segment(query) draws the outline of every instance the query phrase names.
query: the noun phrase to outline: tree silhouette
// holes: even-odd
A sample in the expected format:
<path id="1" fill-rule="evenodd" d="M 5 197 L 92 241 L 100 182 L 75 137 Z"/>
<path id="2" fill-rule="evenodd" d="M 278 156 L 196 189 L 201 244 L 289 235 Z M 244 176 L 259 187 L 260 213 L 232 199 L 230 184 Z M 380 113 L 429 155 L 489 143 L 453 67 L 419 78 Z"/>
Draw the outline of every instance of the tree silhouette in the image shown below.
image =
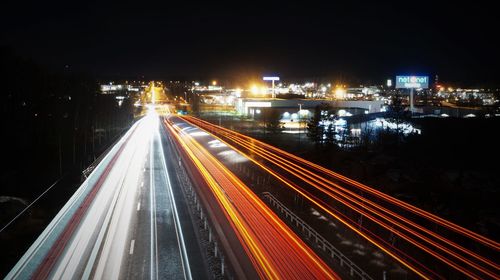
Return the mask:
<path id="1" fill-rule="evenodd" d="M 316 144 L 323 144 L 329 142 L 330 140 L 333 142 L 335 132 L 332 124 L 333 118 L 331 117 L 331 113 L 332 107 L 327 103 L 322 103 L 316 106 L 312 117 L 308 120 L 307 125 L 307 135 L 312 142 Z"/>
<path id="2" fill-rule="evenodd" d="M 269 132 L 274 134 L 275 133 L 279 133 L 283 131 L 283 122 L 281 122 L 281 113 L 277 110 L 270 108 L 264 108 L 262 114 L 262 118 L 264 125 L 265 129 L 265 133 Z"/>

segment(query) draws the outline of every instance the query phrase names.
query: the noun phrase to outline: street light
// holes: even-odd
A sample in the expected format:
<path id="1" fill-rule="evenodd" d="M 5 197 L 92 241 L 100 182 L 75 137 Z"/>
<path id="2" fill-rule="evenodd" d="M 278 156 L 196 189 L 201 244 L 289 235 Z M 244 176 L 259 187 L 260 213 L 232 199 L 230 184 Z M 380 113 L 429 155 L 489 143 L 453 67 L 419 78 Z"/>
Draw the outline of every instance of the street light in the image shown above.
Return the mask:
<path id="1" fill-rule="evenodd" d="M 254 84 L 251 88 L 251 90 L 252 94 L 257 95 L 259 92 L 259 88 L 255 85 Z"/>
<path id="2" fill-rule="evenodd" d="M 335 89 L 335 98 L 338 99 L 343 99 L 345 98 L 346 90 L 340 87 L 339 87 Z"/>

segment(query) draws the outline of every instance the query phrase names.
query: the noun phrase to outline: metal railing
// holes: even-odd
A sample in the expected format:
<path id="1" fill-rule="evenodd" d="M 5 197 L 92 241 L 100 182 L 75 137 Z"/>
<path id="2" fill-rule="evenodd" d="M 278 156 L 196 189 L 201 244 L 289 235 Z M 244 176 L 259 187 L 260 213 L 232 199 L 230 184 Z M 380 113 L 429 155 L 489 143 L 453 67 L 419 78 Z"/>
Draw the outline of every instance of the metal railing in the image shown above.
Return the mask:
<path id="1" fill-rule="evenodd" d="M 349 271 L 350 276 L 362 279 L 374 280 L 370 276 L 336 248 L 327 240 L 316 231 L 309 225 L 290 210 L 277 199 L 269 192 L 262 193 L 263 198 L 269 202 L 269 204 L 277 210 L 281 216 L 290 221 L 293 226 L 300 230 L 302 234 L 306 234 L 308 239 L 315 243 L 320 248 L 335 262 L 338 261 L 341 267 L 346 266 Z"/>
<path id="2" fill-rule="evenodd" d="M 189 210 L 196 220 L 195 222 L 198 224 L 198 232 L 200 235 L 200 244 L 206 251 L 207 255 L 206 255 L 209 268 L 213 274 L 209 279 L 219 280 L 220 279 L 234 279 L 232 272 L 229 268 L 223 251 L 221 247 L 220 242 L 211 220 L 208 216 L 208 212 L 203 204 L 200 200 L 190 177 L 186 169 L 185 162 L 181 158 L 179 149 L 170 137 L 170 143 L 172 146 L 172 150 L 174 153 L 174 158 L 178 158 L 178 164 L 174 164 L 174 170 L 181 186 L 182 192 L 190 209 Z"/>

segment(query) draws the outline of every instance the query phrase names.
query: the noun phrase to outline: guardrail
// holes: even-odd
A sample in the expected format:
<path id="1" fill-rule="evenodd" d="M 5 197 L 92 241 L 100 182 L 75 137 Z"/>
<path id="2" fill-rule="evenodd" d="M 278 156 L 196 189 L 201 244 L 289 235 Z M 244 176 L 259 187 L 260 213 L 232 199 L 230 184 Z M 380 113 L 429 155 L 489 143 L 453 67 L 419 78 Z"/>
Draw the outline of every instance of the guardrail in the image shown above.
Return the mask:
<path id="1" fill-rule="evenodd" d="M 213 227 L 199 198 L 181 162 L 179 160 L 179 166 L 175 168 L 179 180 L 183 188 L 183 192 L 194 216 L 198 218 L 200 232 L 204 235 L 203 244 L 209 254 L 209 257 L 213 257 L 213 259 L 209 259 L 209 264 L 216 267 L 212 272 L 214 272 L 213 279 L 218 279 L 233 278 L 227 272 L 226 265 L 223 253 L 219 247 L 218 241 L 216 235 L 213 231 Z"/>
<path id="2" fill-rule="evenodd" d="M 374 280 L 370 276 L 336 248 L 328 241 L 304 221 L 301 219 L 284 205 L 269 192 L 264 192 L 262 195 L 264 199 L 268 201 L 270 205 L 280 212 L 279 213 L 291 222 L 291 223 L 303 233 L 319 247 L 325 252 L 328 252 L 330 257 L 333 261 L 339 261 L 341 267 L 348 266 L 350 276 L 365 280 Z"/>
<path id="3" fill-rule="evenodd" d="M 172 147 L 173 154 L 172 156 L 178 160 L 178 164 L 174 164 L 174 170 L 181 186 L 181 190 L 186 199 L 191 214 L 195 218 L 195 222 L 198 226 L 198 232 L 200 235 L 200 244 L 206 251 L 206 256 L 210 271 L 214 274 L 209 278 L 214 280 L 231 279 L 235 279 L 235 278 L 225 257 L 222 243 L 219 239 L 217 233 L 211 220 L 208 211 L 203 204 L 193 185 L 192 180 L 186 169 L 186 161 L 181 155 L 180 147 L 177 146 L 173 139 L 167 136 Z"/>

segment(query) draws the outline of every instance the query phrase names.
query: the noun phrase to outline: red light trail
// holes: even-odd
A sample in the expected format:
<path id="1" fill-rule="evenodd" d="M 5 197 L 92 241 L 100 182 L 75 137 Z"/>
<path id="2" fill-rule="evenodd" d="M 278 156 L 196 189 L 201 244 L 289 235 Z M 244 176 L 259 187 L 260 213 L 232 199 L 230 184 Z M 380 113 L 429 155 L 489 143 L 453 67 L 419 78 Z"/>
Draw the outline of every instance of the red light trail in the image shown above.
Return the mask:
<path id="1" fill-rule="evenodd" d="M 235 144 L 231 146 L 242 154 L 248 151 L 275 166 L 287 172 L 308 185 L 308 189 L 300 187 L 281 174 L 276 172 L 271 168 L 249 157 L 248 158 L 296 191 L 300 193 L 313 203 L 352 229 L 360 226 L 348 218 L 339 214 L 328 202 L 331 199 L 369 219 L 372 225 L 395 234 L 412 246 L 420 250 L 469 277 L 474 278 L 481 278 L 485 277 L 498 278 L 499 266 L 493 261 L 459 244 L 446 236 L 430 229 L 425 225 L 417 223 L 418 218 L 425 218 L 427 223 L 431 223 L 443 229 L 467 238 L 489 250 L 493 249 L 493 254 L 498 254 L 500 244 L 494 241 L 432 214 L 325 168 L 245 135 L 223 128 L 193 117 L 182 117 L 186 120 L 222 138 L 219 140 Z M 366 229 L 362 232 L 355 230 L 373 244 L 422 277 L 429 278 L 439 277 L 439 275 L 411 257 L 385 242 L 374 233 Z M 321 198 L 317 195 L 310 195 L 319 191 Z M 359 191 L 363 192 L 367 197 L 359 195 Z"/>
<path id="2" fill-rule="evenodd" d="M 262 278 L 271 279 L 304 279 L 313 277 L 317 279 L 340 279 L 337 275 L 289 228 L 249 188 L 223 165 L 190 135 L 166 119 L 165 126 L 180 146 L 184 149 L 200 172 L 216 198 L 219 205 L 225 212 L 227 219 L 231 221 L 233 228 L 251 259 L 257 271 Z"/>

